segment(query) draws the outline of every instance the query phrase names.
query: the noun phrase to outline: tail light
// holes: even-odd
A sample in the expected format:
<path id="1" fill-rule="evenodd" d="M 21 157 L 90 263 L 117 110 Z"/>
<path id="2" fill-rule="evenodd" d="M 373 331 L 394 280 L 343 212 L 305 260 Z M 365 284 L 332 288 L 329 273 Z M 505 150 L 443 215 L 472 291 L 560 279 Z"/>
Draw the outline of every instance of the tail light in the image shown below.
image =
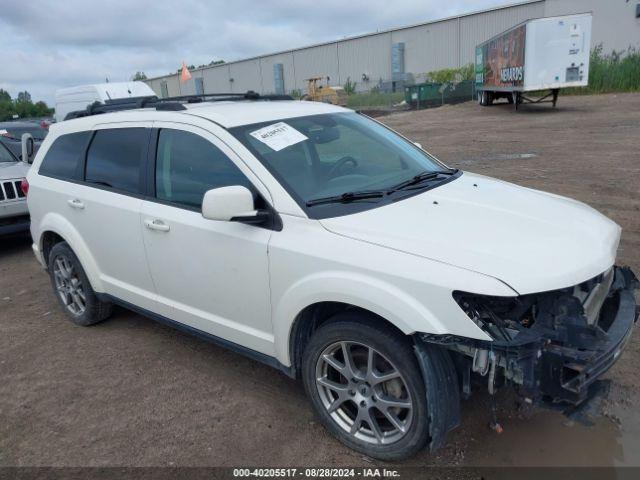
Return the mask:
<path id="1" fill-rule="evenodd" d="M 29 188 L 29 183 L 27 179 L 25 178 L 23 178 L 20 185 L 21 189 L 25 196 L 25 197 L 28 196 Z"/>

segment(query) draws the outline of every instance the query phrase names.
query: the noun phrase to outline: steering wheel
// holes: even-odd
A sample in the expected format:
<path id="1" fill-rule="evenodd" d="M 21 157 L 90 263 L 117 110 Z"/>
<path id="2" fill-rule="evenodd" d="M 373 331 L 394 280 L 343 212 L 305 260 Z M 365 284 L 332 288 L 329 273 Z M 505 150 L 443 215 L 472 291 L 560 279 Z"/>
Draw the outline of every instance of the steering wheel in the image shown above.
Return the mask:
<path id="1" fill-rule="evenodd" d="M 339 159 L 330 169 L 327 173 L 327 179 L 332 179 L 341 168 L 345 165 L 349 163 L 353 164 L 353 168 L 356 168 L 358 165 L 358 161 L 354 157 L 350 156 L 346 156 Z"/>

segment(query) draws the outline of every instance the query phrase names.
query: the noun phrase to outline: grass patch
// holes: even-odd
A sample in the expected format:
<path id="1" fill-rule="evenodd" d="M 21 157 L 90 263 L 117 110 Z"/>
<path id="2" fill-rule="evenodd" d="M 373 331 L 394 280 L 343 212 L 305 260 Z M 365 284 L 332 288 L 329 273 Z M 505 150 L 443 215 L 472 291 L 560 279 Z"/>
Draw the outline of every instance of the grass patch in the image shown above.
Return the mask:
<path id="1" fill-rule="evenodd" d="M 589 86 L 585 87 L 564 89 L 562 94 L 597 94 L 619 92 L 635 92 L 640 91 L 640 51 L 630 47 L 626 52 L 618 52 L 614 51 L 609 54 L 603 54 L 603 49 L 601 44 L 591 50 L 590 59 Z"/>
<path id="2" fill-rule="evenodd" d="M 404 91 L 389 93 L 383 93 L 375 90 L 365 93 L 355 93 L 348 96 L 347 102 L 347 106 L 351 108 L 374 107 L 387 107 L 402 102 L 404 99 Z"/>

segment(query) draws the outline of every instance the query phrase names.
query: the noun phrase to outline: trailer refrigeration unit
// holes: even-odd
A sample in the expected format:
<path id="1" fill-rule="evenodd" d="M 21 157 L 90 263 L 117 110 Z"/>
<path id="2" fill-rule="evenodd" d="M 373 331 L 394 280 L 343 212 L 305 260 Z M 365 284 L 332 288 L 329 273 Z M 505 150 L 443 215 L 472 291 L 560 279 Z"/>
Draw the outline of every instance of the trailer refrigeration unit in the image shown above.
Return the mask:
<path id="1" fill-rule="evenodd" d="M 505 98 L 517 108 L 519 104 L 549 102 L 555 107 L 560 89 L 570 87 L 582 87 L 588 85 L 592 17 L 591 13 L 543 18 L 529 20 L 510 29 L 477 46 L 475 68 L 478 103 L 484 106 L 491 105 L 495 99 Z M 535 98 L 527 97 L 525 93 L 534 92 L 549 92 Z"/>

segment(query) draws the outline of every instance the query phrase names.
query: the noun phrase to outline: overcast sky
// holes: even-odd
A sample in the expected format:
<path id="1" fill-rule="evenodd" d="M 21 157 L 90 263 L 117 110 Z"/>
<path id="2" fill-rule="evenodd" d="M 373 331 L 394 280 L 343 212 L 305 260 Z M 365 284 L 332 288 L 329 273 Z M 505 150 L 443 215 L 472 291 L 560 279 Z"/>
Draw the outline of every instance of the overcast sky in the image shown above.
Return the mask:
<path id="1" fill-rule="evenodd" d="M 219 59 L 230 61 L 319 42 L 406 25 L 514 2 L 507 0 L 266 0 L 259 1 L 241 0 L 101 0 L 16 0 L 0 2 L 0 86 L 15 97 L 18 91 L 28 90 L 34 99 L 52 104 L 56 88 L 91 83 L 128 80 L 137 70 L 143 71 L 150 77 L 176 71 L 183 60 L 190 64 L 198 65 Z"/>

